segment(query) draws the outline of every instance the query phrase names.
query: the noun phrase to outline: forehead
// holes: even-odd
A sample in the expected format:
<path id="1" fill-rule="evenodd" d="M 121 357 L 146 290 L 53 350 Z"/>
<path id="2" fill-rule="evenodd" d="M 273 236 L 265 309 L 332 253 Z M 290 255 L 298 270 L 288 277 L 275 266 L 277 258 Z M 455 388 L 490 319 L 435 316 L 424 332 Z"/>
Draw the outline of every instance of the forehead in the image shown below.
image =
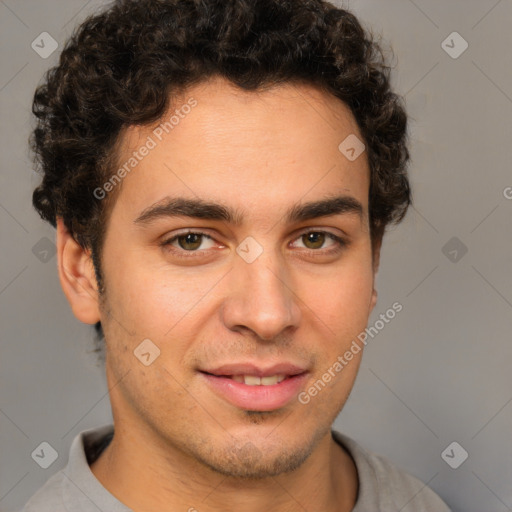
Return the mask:
<path id="1" fill-rule="evenodd" d="M 366 152 L 352 162 L 338 148 L 347 137 L 363 138 L 350 110 L 341 100 L 310 85 L 288 83 L 262 91 L 245 91 L 220 78 L 215 78 L 173 96 L 169 109 L 157 122 L 149 126 L 131 126 L 123 132 L 119 148 L 119 168 L 136 157 L 136 164 L 126 172 L 118 199 L 119 207 L 139 211 L 167 196 L 192 197 L 229 203 L 241 210 L 258 210 L 261 215 L 270 212 L 270 206 L 322 197 L 340 192 L 357 197 L 366 209 L 369 184 L 369 171 Z M 141 151 L 144 146 L 151 149 Z"/>

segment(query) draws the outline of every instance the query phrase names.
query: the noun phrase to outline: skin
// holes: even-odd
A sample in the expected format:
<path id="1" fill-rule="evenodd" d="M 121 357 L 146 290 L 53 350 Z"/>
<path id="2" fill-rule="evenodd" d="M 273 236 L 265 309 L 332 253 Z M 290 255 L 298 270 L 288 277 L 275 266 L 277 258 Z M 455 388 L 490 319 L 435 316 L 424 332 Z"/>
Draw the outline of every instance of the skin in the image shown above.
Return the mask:
<path id="1" fill-rule="evenodd" d="M 310 369 L 304 391 L 319 379 L 365 328 L 377 298 L 374 283 L 381 243 L 371 244 L 368 221 L 369 166 L 365 153 L 351 163 L 337 148 L 350 133 L 362 138 L 352 113 L 340 100 L 311 86 L 286 84 L 260 93 L 241 91 L 219 77 L 191 88 L 174 102 L 173 110 L 194 97 L 196 105 L 123 180 L 109 218 L 101 262 L 107 295 L 100 300 L 89 251 L 78 246 L 59 218 L 57 235 L 59 278 L 76 318 L 90 325 L 101 319 L 106 338 L 106 372 L 115 427 L 114 440 L 90 468 L 96 477 L 114 496 L 137 512 L 149 510 L 193 510 L 209 512 L 230 510 L 282 512 L 296 510 L 351 511 L 357 498 L 358 478 L 352 458 L 331 438 L 330 427 L 347 400 L 358 371 L 362 351 L 305 406 L 295 399 L 273 412 L 243 411 L 212 392 L 196 370 L 231 362 L 252 360 L 266 367 L 277 361 L 293 361 Z M 240 226 L 217 220 L 165 217 L 143 225 L 134 222 L 141 212 L 167 196 L 206 199 L 238 209 L 245 217 Z M 283 220 L 286 210 L 296 204 L 334 196 L 348 194 L 363 204 L 363 217 L 351 212 L 289 224 Z M 203 238 L 194 258 L 179 258 L 192 243 L 162 247 L 160 243 L 189 228 L 205 232 L 213 239 Z M 152 127 L 131 127 L 124 131 L 119 156 L 120 166 L 152 133 Z M 238 245 L 250 235 L 263 247 L 263 253 L 250 265 L 235 252 Z M 145 367 L 132 352 L 147 337 L 160 349 L 160 357 Z M 304 233 L 332 232 L 350 242 L 337 253 L 328 254 L 337 244 L 327 236 L 323 242 L 309 242 Z"/>

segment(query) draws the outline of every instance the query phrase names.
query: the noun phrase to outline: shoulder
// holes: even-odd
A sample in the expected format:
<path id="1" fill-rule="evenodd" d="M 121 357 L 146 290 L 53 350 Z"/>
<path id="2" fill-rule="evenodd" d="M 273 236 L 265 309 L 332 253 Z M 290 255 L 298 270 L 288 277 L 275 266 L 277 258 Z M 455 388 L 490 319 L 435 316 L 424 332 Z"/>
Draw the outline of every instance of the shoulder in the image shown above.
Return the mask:
<path id="1" fill-rule="evenodd" d="M 357 502 L 353 512 L 369 512 L 373 507 L 382 512 L 395 512 L 399 510 L 403 512 L 450 512 L 449 508 L 439 496 L 425 484 L 417 478 L 401 469 L 385 457 L 365 449 L 354 440 L 345 435 L 333 430 L 333 438 L 346 449 L 353 459 L 357 469 L 359 481 L 359 490 Z"/>
<path id="2" fill-rule="evenodd" d="M 50 476 L 46 483 L 33 494 L 20 512 L 53 512 L 65 510 L 73 510 L 85 512 L 97 512 L 99 508 L 113 512 L 125 512 L 129 510 L 103 487 L 95 477 L 90 468 L 89 463 L 95 460 L 113 437 L 113 424 L 102 426 L 83 431 L 76 435 L 70 447 L 68 461 L 65 467 Z"/>
<path id="3" fill-rule="evenodd" d="M 20 512 L 53 512 L 57 510 L 64 510 L 64 505 L 62 495 L 63 479 L 64 481 L 65 476 L 62 470 L 60 470 L 49 478 L 44 485 L 37 490 L 26 503 Z"/>

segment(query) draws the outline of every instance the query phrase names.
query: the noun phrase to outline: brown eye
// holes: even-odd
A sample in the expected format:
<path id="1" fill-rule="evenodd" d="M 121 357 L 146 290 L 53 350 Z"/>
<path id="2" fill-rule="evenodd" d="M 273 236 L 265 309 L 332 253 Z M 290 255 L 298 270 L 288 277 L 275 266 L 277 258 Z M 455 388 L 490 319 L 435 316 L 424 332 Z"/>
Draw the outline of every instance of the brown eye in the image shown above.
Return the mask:
<path id="1" fill-rule="evenodd" d="M 323 255 L 331 254 L 331 255 L 339 253 L 349 245 L 350 242 L 332 233 L 324 231 L 311 231 L 311 230 L 302 233 L 295 241 L 296 247 L 301 247 L 310 251 L 310 254 Z"/>
<path id="2" fill-rule="evenodd" d="M 302 240 L 305 246 L 310 249 L 320 249 L 324 243 L 326 238 L 325 233 L 319 232 L 309 232 L 302 235 Z"/>
<path id="3" fill-rule="evenodd" d="M 185 250 L 194 250 L 198 249 L 201 245 L 203 235 L 198 233 L 186 233 L 188 234 L 180 235 L 174 239 L 177 240 L 180 247 Z"/>
<path id="4" fill-rule="evenodd" d="M 205 233 L 189 231 L 176 235 L 169 239 L 162 242 L 160 245 L 176 255 L 184 255 L 191 256 L 198 252 L 198 255 L 203 255 L 206 250 L 211 249 L 214 245 L 212 237 Z"/>

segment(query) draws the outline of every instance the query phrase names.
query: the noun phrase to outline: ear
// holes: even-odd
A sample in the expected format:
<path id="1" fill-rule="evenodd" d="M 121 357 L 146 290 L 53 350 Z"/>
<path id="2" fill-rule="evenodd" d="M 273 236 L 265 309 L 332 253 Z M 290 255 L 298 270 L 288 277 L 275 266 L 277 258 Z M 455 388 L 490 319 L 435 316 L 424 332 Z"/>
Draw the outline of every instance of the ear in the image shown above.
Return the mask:
<path id="1" fill-rule="evenodd" d="M 370 305 L 370 313 L 372 312 L 377 302 L 378 293 L 375 287 L 375 278 L 378 271 L 380 260 L 380 254 L 382 243 L 382 236 L 377 236 L 373 244 L 373 287 Z"/>
<path id="2" fill-rule="evenodd" d="M 100 320 L 99 299 L 98 288 L 94 271 L 90 250 L 84 250 L 74 239 L 65 225 L 62 218 L 57 217 L 57 254 L 59 279 L 64 293 L 76 318 L 85 324 L 94 324 Z"/>

